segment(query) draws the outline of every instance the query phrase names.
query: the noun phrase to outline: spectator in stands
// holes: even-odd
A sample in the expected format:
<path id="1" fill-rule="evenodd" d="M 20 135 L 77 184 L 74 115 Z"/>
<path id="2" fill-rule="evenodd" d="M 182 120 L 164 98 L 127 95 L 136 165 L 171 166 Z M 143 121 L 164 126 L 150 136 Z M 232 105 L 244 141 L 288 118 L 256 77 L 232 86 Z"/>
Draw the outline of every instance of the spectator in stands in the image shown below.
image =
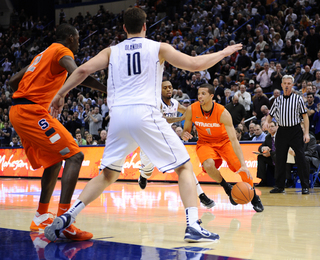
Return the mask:
<path id="1" fill-rule="evenodd" d="M 295 39 L 295 44 L 293 48 L 293 54 L 290 56 L 292 57 L 294 62 L 299 61 L 299 62 L 304 59 L 304 56 L 305 48 L 303 44 L 301 44 L 299 39 Z"/>
<path id="2" fill-rule="evenodd" d="M 197 98 L 198 86 L 200 86 L 196 80 L 196 75 L 194 74 L 192 75 L 190 80 L 187 80 L 187 92 L 188 96 L 192 99 L 196 99 Z"/>
<path id="3" fill-rule="evenodd" d="M 89 112 L 84 120 L 84 121 L 89 123 L 89 131 L 92 135 L 95 140 L 97 140 L 99 139 L 98 128 L 99 130 L 102 126 L 102 116 L 103 115 L 99 114 L 99 108 L 97 107 L 95 107 L 92 112 Z"/>
<path id="4" fill-rule="evenodd" d="M 248 75 L 248 71 L 251 66 L 251 60 L 248 55 L 247 57 L 247 53 L 246 49 L 242 49 L 241 51 L 241 55 L 239 55 L 236 64 L 236 69 L 238 72 L 239 73 L 245 73 L 243 74 Z"/>
<path id="5" fill-rule="evenodd" d="M 254 91 L 255 87 L 255 83 L 254 80 L 249 80 L 249 85 L 246 91 L 250 93 L 250 96 Z"/>
<path id="6" fill-rule="evenodd" d="M 301 67 L 297 66 L 296 65 L 296 70 L 294 74 L 292 75 L 294 79 L 294 89 L 298 89 L 297 83 L 298 83 L 302 75 L 301 71 Z"/>
<path id="7" fill-rule="evenodd" d="M 305 80 L 308 82 L 310 81 L 312 82 L 314 78 L 312 73 L 310 72 L 310 68 L 307 64 L 304 68 L 305 70 L 305 74 L 304 72 L 300 78 L 297 83 L 297 87 L 300 88 L 301 86 L 302 81 Z"/>
<path id="8" fill-rule="evenodd" d="M 80 128 L 81 130 L 82 124 L 82 123 L 80 119 L 79 120 L 79 115 L 78 111 L 73 112 L 73 115 L 68 115 L 67 120 L 68 121 L 64 123 L 64 125 L 71 134 L 75 137 L 75 133 L 76 129 Z"/>
<path id="9" fill-rule="evenodd" d="M 181 89 L 178 89 L 177 92 L 177 94 L 173 96 L 173 98 L 179 101 L 184 101 L 182 100 L 188 99 L 189 101 L 190 97 L 185 93 L 183 93 Z"/>
<path id="10" fill-rule="evenodd" d="M 320 40 L 320 34 L 315 32 L 315 28 L 314 26 L 310 26 L 310 34 L 306 37 L 305 46 L 305 54 L 310 57 L 312 61 L 315 61 L 317 58 L 317 54 L 320 48 L 319 44 Z"/>
<path id="11" fill-rule="evenodd" d="M 269 186 L 268 179 L 272 179 L 274 178 L 274 167 L 276 158 L 275 137 L 277 130 L 277 123 L 273 121 L 269 124 L 268 134 L 265 138 L 265 139 L 261 146 L 259 146 L 258 151 L 263 154 L 259 155 L 258 156 L 257 177 L 261 179 L 261 181 L 258 186 Z M 267 173 L 267 166 L 271 167 L 271 171 L 268 171 L 273 175 L 268 178 Z"/>
<path id="12" fill-rule="evenodd" d="M 276 89 L 282 90 L 281 86 L 282 80 L 283 75 L 284 77 L 284 73 L 282 71 L 282 67 L 280 63 L 277 63 L 276 66 L 276 70 L 272 73 L 270 78 L 273 83 L 271 87 L 271 89 L 272 91 Z"/>
<path id="13" fill-rule="evenodd" d="M 264 41 L 263 35 L 259 35 L 258 42 L 257 41 L 256 46 L 260 46 L 260 50 L 263 51 L 264 51 L 264 48 L 267 43 L 268 42 Z"/>
<path id="14" fill-rule="evenodd" d="M 251 98 L 250 92 L 249 94 L 246 90 L 246 86 L 242 84 L 240 87 L 239 92 L 238 90 L 235 94 L 236 97 L 237 95 L 239 104 L 243 105 L 243 106 L 245 109 L 246 113 L 245 118 L 249 118 L 251 116 L 250 112 Z"/>
<path id="15" fill-rule="evenodd" d="M 315 133 L 315 121 L 313 119 L 314 115 L 316 111 L 317 106 L 314 101 L 314 93 L 311 93 L 311 92 L 307 94 L 307 101 L 305 105 L 306 105 L 307 110 L 307 114 L 309 118 L 309 129 L 314 135 Z"/>
<path id="16" fill-rule="evenodd" d="M 283 40 L 281 38 L 280 34 L 278 33 L 277 32 L 272 40 L 272 51 L 279 53 L 280 53 L 283 47 Z M 274 56 L 277 58 L 280 56 L 278 55 Z"/>
<path id="17" fill-rule="evenodd" d="M 260 124 L 256 124 L 254 128 L 254 131 L 255 135 L 252 140 L 252 141 L 256 141 L 261 142 L 265 141 L 265 139 L 267 135 L 263 132 L 261 127 Z"/>
<path id="18" fill-rule="evenodd" d="M 253 101 L 253 110 L 252 114 L 257 117 L 258 122 L 260 122 L 261 118 L 264 116 L 262 112 L 261 111 L 261 107 L 262 105 L 266 105 L 269 109 L 270 107 L 270 103 L 268 98 L 264 95 L 261 87 L 257 87 L 255 91 L 255 97 Z"/>
<path id="19" fill-rule="evenodd" d="M 76 142 L 79 146 L 82 145 L 87 145 L 87 144 L 86 140 L 82 138 L 81 132 L 79 131 L 80 132 L 76 132 L 75 136 L 76 138 Z"/>
<path id="20" fill-rule="evenodd" d="M 314 61 L 314 62 L 311 68 L 311 72 L 314 74 L 316 71 L 320 71 L 320 52 L 319 50 L 317 55 L 318 59 Z"/>
<path id="21" fill-rule="evenodd" d="M 107 131 L 105 130 L 101 130 L 100 134 L 100 138 L 98 142 L 96 143 L 98 144 L 105 145 L 107 137 Z"/>
<path id="22" fill-rule="evenodd" d="M 249 55 L 251 56 L 254 51 L 256 47 L 256 45 L 253 41 L 253 38 L 251 37 L 248 38 L 248 42 L 245 47 L 245 48 L 247 51 L 248 55 Z"/>
<path id="23" fill-rule="evenodd" d="M 12 142 L 11 140 L 10 145 L 12 148 L 16 148 L 21 147 L 21 145 L 18 140 L 18 137 L 16 136 L 14 137 L 12 137 Z"/>
<path id="24" fill-rule="evenodd" d="M 288 10 L 288 14 L 286 15 L 285 20 L 286 22 L 289 18 L 290 16 L 292 20 L 292 22 L 295 22 L 297 20 L 297 16 L 294 12 L 293 14 L 293 9 L 291 6 Z"/>
<path id="25" fill-rule="evenodd" d="M 318 71 L 316 71 L 316 78 L 312 83 L 312 85 L 316 86 L 316 90 L 315 94 L 319 94 L 320 86 L 320 70 Z"/>
<path id="26" fill-rule="evenodd" d="M 272 82 L 271 80 L 271 76 L 273 72 L 269 67 L 269 63 L 267 62 L 265 63 L 264 64 L 264 70 L 263 70 L 257 75 L 256 79 L 260 84 L 261 88 L 262 88 L 264 93 L 268 93 L 271 92 L 271 86 Z"/>
<path id="27" fill-rule="evenodd" d="M 0 131 L 1 147 L 9 147 L 10 145 L 11 138 L 12 134 L 12 130 L 9 126 L 9 122 L 4 122 L 4 126 Z"/>
<path id="28" fill-rule="evenodd" d="M 284 74 L 289 75 L 295 74 L 294 73 L 296 69 L 296 67 L 294 63 L 293 64 L 293 60 L 292 58 L 288 58 L 287 63 L 287 64 L 284 69 Z"/>
<path id="29" fill-rule="evenodd" d="M 231 102 L 224 107 L 229 111 L 233 121 L 233 125 L 236 127 L 238 124 L 243 123 L 244 120 L 246 115 L 245 108 L 238 102 L 239 100 L 238 96 L 234 95 L 232 99 L 232 102 Z"/>
<path id="30" fill-rule="evenodd" d="M 286 60 L 291 57 L 291 56 L 294 52 L 293 53 L 294 47 L 291 43 L 291 40 L 287 39 L 289 40 L 286 40 L 286 44 L 282 50 L 281 55 L 281 59 L 285 64 L 286 62 Z"/>
<path id="31" fill-rule="evenodd" d="M 213 81 L 213 84 L 215 91 L 213 99 L 215 102 L 219 102 L 219 99 L 223 100 L 225 96 L 224 95 L 224 89 L 218 85 L 220 85 L 219 82 L 219 81 L 216 77 Z"/>
<path id="32" fill-rule="evenodd" d="M 255 63 L 259 62 L 258 63 L 261 65 L 259 66 L 264 66 L 265 63 L 268 63 L 269 65 L 269 62 L 267 58 L 265 58 L 265 54 L 266 53 L 262 52 L 261 51 L 260 56 L 256 61 Z"/>
<path id="33" fill-rule="evenodd" d="M 93 140 L 93 138 L 92 134 L 88 133 L 86 136 L 86 139 L 87 145 L 97 145 L 97 141 L 95 140 Z"/>
<path id="34" fill-rule="evenodd" d="M 273 95 L 269 101 L 270 101 L 270 108 L 274 102 L 276 98 L 280 96 L 281 92 L 279 89 L 274 89 L 273 94 Z"/>

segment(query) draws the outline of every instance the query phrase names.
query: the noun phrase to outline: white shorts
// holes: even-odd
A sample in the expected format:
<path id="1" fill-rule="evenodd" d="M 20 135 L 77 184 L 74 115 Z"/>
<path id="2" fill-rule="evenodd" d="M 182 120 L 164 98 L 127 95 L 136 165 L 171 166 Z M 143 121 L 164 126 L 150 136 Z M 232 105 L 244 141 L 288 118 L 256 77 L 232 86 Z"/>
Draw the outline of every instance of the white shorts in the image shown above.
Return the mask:
<path id="1" fill-rule="evenodd" d="M 151 106 L 145 105 L 129 105 L 127 106 L 121 106 L 113 107 L 110 112 L 110 121 L 106 143 L 101 164 L 101 168 L 107 168 L 117 171 L 121 171 L 127 155 L 133 152 L 139 146 L 159 170 L 163 172 L 177 168 L 187 162 L 190 158 L 188 152 L 179 138 L 164 118 L 159 110 Z"/>

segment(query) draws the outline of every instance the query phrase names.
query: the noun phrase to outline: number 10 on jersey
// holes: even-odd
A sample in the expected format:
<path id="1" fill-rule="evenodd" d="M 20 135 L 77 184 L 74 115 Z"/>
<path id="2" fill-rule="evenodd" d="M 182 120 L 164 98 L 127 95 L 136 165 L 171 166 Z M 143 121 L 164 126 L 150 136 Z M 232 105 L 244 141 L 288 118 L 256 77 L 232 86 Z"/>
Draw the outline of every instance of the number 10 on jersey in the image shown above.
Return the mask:
<path id="1" fill-rule="evenodd" d="M 128 53 L 127 56 L 127 60 L 128 76 L 131 76 L 133 71 L 133 73 L 134 75 L 139 74 L 141 74 L 141 70 L 140 53 L 138 52 L 136 52 L 132 54 Z"/>

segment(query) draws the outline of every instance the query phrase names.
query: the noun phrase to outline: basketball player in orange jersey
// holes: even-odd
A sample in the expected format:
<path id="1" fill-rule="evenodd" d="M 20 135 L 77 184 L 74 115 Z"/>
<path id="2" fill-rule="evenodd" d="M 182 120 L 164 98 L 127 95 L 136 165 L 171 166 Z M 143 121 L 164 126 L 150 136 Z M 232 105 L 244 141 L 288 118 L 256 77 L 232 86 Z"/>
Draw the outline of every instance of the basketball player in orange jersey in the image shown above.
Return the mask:
<path id="1" fill-rule="evenodd" d="M 13 105 L 10 110 L 10 120 L 14 128 L 20 137 L 27 156 L 33 168 L 37 169 L 42 166 L 44 170 L 41 181 L 41 194 L 38 208 L 30 227 L 31 231 L 38 231 L 44 228 L 53 222 L 48 211 L 50 199 L 54 189 L 63 160 L 65 160 L 65 165 L 62 176 L 61 183 L 61 193 L 59 206 L 57 215 L 60 216 L 69 209 L 71 200 L 77 181 L 80 169 L 84 156 L 72 136 L 59 121 L 51 116 L 48 111 L 51 101 L 65 81 L 68 73 L 71 74 L 77 67 L 74 59 L 74 55 L 77 51 L 79 46 L 79 35 L 77 30 L 72 26 L 68 24 L 61 24 L 56 31 L 57 43 L 53 43 L 44 51 L 36 56 L 28 67 L 23 69 L 10 80 L 10 86 L 15 92 L 13 95 Z M 87 240 L 92 238 L 93 234 L 80 230 L 73 225 L 66 229 L 63 233 L 66 238 L 74 240 Z M 106 92 L 106 87 L 91 77 L 87 77 L 81 84 L 86 86 Z"/>
<path id="2" fill-rule="evenodd" d="M 189 140 L 192 136 L 190 133 L 193 122 L 196 126 L 199 138 L 197 144 L 196 151 L 205 172 L 222 186 L 229 197 L 230 201 L 233 205 L 238 205 L 233 200 L 231 196 L 232 185 L 225 181 L 218 169 L 222 163 L 223 158 L 226 161 L 230 169 L 235 172 L 240 174 L 242 181 L 249 183 L 253 187 L 252 177 L 245 163 L 243 154 L 239 143 L 237 139 L 231 116 L 227 110 L 223 106 L 212 101 L 214 94 L 214 87 L 209 84 L 202 84 L 198 90 L 198 101 L 189 106 L 185 114 L 185 119 L 184 130 L 181 137 L 185 140 Z M 258 212 L 262 212 L 264 208 L 259 197 L 254 190 L 254 196 L 251 202 L 255 211 Z"/>

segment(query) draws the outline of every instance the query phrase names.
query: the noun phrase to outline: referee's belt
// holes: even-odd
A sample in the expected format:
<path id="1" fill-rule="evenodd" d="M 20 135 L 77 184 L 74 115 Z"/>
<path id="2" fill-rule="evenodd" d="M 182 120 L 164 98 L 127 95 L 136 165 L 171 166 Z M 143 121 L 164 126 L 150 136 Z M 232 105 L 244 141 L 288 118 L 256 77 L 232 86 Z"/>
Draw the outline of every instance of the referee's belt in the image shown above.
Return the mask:
<path id="1" fill-rule="evenodd" d="M 300 123 L 297 124 L 292 126 L 283 126 L 279 125 L 279 127 L 284 128 L 290 128 L 300 126 Z"/>
<path id="2" fill-rule="evenodd" d="M 12 99 L 12 103 L 13 107 L 14 105 L 29 104 L 36 104 L 36 103 L 25 98 L 15 98 L 17 99 Z"/>

